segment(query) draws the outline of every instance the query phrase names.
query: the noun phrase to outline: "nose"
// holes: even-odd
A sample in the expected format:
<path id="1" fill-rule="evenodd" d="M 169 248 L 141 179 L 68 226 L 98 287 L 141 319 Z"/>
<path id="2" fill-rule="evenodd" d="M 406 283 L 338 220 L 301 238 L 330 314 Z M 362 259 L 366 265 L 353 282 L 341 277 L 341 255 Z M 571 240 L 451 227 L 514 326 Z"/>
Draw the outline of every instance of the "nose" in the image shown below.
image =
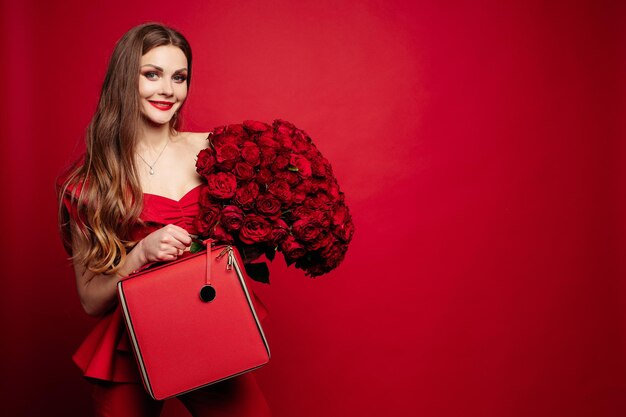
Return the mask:
<path id="1" fill-rule="evenodd" d="M 161 83 L 161 94 L 165 96 L 169 96 L 173 95 L 173 93 L 172 82 L 164 77 L 163 76 Z"/>

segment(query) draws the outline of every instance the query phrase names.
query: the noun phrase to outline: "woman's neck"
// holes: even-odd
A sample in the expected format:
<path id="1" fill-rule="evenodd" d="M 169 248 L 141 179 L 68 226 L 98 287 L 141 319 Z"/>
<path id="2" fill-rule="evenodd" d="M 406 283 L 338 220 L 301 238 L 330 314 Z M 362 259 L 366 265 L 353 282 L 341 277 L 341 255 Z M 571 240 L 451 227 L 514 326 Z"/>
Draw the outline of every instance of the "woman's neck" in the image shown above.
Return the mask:
<path id="1" fill-rule="evenodd" d="M 153 150 L 160 150 L 166 142 L 170 140 L 170 131 L 169 124 L 157 125 L 145 122 L 140 125 L 139 137 L 138 135 L 137 144 L 140 150 L 141 148 Z"/>

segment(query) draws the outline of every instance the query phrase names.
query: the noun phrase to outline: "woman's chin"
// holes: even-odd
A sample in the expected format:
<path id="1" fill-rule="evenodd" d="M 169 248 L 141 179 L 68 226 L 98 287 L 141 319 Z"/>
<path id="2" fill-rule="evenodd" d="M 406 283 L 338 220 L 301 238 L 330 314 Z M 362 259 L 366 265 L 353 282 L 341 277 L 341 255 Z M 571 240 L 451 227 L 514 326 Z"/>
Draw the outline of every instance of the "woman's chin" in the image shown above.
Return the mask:
<path id="1" fill-rule="evenodd" d="M 149 117 L 145 115 L 143 115 L 143 119 L 144 123 L 150 127 L 155 128 L 160 128 L 164 126 L 169 126 L 170 122 L 172 121 L 172 117 L 163 117 L 157 118 Z"/>

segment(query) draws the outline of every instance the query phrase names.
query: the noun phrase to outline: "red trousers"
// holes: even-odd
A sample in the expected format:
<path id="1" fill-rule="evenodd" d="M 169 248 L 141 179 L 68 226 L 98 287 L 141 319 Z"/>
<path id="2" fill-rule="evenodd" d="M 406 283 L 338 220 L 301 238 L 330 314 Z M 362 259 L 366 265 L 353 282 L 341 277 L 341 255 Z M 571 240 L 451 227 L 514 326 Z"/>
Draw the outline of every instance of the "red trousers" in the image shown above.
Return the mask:
<path id="1" fill-rule="evenodd" d="M 218 417 L 270 417 L 271 413 L 263 395 L 252 373 L 247 373 L 221 382 L 177 397 L 189 411 L 193 417 L 203 417 L 207 416 Z M 146 392 L 141 383 L 122 383 L 103 381 L 98 381 L 92 383 L 92 395 L 95 413 L 95 417 L 158 417 L 165 402 L 153 400 Z"/>

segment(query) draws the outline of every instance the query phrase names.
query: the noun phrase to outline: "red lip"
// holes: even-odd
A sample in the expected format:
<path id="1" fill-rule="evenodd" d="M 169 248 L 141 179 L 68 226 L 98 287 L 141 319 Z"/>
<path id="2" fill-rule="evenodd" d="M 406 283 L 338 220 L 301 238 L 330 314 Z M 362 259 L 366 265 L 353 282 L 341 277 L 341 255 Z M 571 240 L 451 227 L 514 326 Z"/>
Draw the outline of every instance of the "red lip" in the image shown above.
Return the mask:
<path id="1" fill-rule="evenodd" d="M 174 102 L 158 101 L 149 101 L 152 106 L 160 110 L 165 111 L 170 110 L 173 106 Z"/>

